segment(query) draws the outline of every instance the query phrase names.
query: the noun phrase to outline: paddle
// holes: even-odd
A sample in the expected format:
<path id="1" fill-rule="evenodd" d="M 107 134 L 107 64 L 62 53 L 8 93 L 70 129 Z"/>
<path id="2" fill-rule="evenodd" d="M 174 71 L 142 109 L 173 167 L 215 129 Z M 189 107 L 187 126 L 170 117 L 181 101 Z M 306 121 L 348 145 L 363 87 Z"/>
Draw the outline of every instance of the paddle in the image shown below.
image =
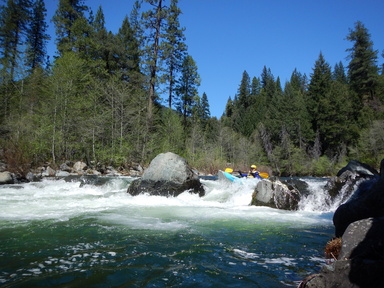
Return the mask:
<path id="1" fill-rule="evenodd" d="M 269 176 L 269 174 L 267 173 L 259 173 L 259 176 L 263 178 L 268 178 Z M 233 169 L 231 168 L 227 168 L 226 167 L 225 172 L 230 173 L 234 172 L 233 171 Z M 240 175 L 242 175 L 242 174 L 239 170 Z"/>
<path id="2" fill-rule="evenodd" d="M 269 176 L 269 174 L 267 173 L 259 173 L 259 176 L 263 178 L 268 178 Z"/>

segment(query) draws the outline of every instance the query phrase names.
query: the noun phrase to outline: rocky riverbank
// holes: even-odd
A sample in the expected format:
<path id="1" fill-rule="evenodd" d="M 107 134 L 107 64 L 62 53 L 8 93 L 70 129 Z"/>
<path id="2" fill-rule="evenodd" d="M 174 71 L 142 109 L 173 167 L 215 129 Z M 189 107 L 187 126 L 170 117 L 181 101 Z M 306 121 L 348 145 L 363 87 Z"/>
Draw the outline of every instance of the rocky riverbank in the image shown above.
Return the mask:
<path id="1" fill-rule="evenodd" d="M 92 175 L 97 176 L 141 176 L 144 170 L 144 169 L 140 164 L 136 163 L 131 164 L 129 167 L 115 167 L 98 164 L 93 165 L 93 164 L 88 165 L 81 161 L 73 162 L 67 161 L 54 168 L 55 166 L 48 163 L 45 165 L 32 169 L 24 175 L 8 171 L 6 163 L 0 162 L 0 184 L 12 184 L 25 182 L 38 181 L 45 177 L 59 177 Z"/>

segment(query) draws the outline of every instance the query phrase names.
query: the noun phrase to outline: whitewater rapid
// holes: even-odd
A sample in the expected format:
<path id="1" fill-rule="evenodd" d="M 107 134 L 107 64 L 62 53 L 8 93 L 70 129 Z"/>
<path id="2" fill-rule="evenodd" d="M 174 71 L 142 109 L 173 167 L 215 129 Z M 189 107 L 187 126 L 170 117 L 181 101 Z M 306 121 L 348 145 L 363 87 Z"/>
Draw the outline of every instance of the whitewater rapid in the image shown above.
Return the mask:
<path id="1" fill-rule="evenodd" d="M 169 230 L 171 225 L 165 219 L 176 219 L 174 225 L 178 226 L 177 221 L 184 218 L 204 220 L 204 219 L 247 218 L 266 220 L 300 222 L 329 221 L 329 217 L 322 217 L 333 213 L 334 207 L 325 206 L 327 195 L 321 190 L 325 180 L 318 179 L 306 180 L 312 192 L 299 203 L 299 211 L 286 211 L 263 207 L 250 206 L 251 198 L 258 179 L 250 179 L 240 184 L 201 179 L 207 194 L 203 197 L 185 192 L 176 197 L 151 196 L 144 194 L 136 196 L 132 196 L 126 193 L 127 187 L 136 178 L 128 177 L 114 177 L 101 186 L 89 184 L 81 186 L 79 181 L 69 182 L 62 180 L 45 179 L 40 182 L 34 182 L 17 185 L 8 185 L 1 187 L 0 200 L 0 219 L 7 220 L 35 220 L 54 219 L 62 221 L 75 217 L 95 215 L 108 221 L 123 223 L 133 226 L 152 226 Z M 130 217 L 120 217 L 128 212 Z"/>

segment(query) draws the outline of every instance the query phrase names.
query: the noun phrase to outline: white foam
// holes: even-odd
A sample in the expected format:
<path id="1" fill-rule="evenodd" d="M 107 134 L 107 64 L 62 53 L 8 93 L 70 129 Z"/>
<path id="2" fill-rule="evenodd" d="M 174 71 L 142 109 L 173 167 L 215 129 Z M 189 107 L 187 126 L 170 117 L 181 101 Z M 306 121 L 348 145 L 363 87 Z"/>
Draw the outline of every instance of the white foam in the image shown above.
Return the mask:
<path id="1" fill-rule="evenodd" d="M 264 221 L 299 223 L 318 223 L 322 221 L 331 221 L 323 212 L 314 212 L 309 209 L 305 208 L 295 212 L 262 207 L 250 206 L 253 191 L 259 180 L 255 179 L 248 179 L 242 183 L 219 183 L 221 181 L 201 180 L 206 189 L 206 196 L 200 197 L 196 194 L 185 192 L 176 197 L 149 196 L 144 194 L 136 196 L 129 195 L 126 191 L 128 185 L 122 179 L 117 178 L 104 186 L 86 185 L 80 187 L 80 182 L 66 182 L 62 180 L 46 180 L 36 183 L 29 183 L 18 185 L 22 189 L 13 189 L 12 185 L 5 187 L 0 187 L 0 219 L 7 220 L 28 220 L 51 219 L 58 221 L 65 221 L 74 217 L 96 217 L 103 221 L 124 225 L 139 229 L 179 230 L 189 227 L 191 221 L 211 221 L 215 219 L 240 218 L 249 221 Z"/>

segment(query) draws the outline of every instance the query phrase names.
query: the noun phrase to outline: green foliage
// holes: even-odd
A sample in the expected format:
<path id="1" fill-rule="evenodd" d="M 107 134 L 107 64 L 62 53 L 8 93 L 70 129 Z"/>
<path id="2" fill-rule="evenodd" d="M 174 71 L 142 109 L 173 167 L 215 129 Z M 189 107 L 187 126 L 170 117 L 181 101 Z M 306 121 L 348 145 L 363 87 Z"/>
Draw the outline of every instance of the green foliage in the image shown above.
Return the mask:
<path id="1" fill-rule="evenodd" d="M 170 109 L 165 109 L 160 113 L 162 113 L 161 122 L 159 129 L 160 133 L 158 135 L 159 139 L 158 140 L 158 153 L 161 153 L 169 151 L 180 155 L 184 153 L 185 142 L 181 139 L 185 139 L 184 134 L 184 130 L 182 124 L 182 120 L 177 113 Z"/>
<path id="2" fill-rule="evenodd" d="M 183 59 L 183 64 L 181 70 L 181 76 L 176 87 L 176 91 L 179 100 L 177 104 L 177 109 L 183 116 L 183 125 L 186 130 L 188 123 L 188 118 L 192 116 L 196 102 L 197 89 L 200 84 L 200 77 L 198 73 L 196 64 L 192 56 L 188 55 Z"/>
<path id="3" fill-rule="evenodd" d="M 56 33 L 57 39 L 56 39 L 58 51 L 62 54 L 66 52 L 73 51 L 74 48 L 77 47 L 78 51 L 83 50 L 80 47 L 84 48 L 82 42 L 86 41 L 85 38 L 87 34 L 88 24 L 85 18 L 84 12 L 88 10 L 88 7 L 84 5 L 82 0 L 59 0 L 59 4 L 54 16 L 53 19 L 56 29 Z"/>
<path id="4" fill-rule="evenodd" d="M 355 29 L 350 31 L 347 37 L 347 40 L 354 42 L 353 48 L 347 49 L 350 53 L 349 57 L 350 61 L 348 67 L 348 74 L 349 76 L 351 89 L 356 92 L 362 102 L 368 97 L 373 97 L 377 83 L 378 69 L 376 65 L 378 51 L 373 49 L 373 44 L 370 39 L 370 35 L 368 31 L 362 23 L 359 21 L 355 23 Z"/>
<path id="5" fill-rule="evenodd" d="M 51 38 L 47 33 L 48 26 L 45 20 L 46 14 L 46 10 L 45 5 L 43 0 L 36 0 L 33 5 L 32 9 L 31 22 L 26 41 L 27 46 L 26 53 L 26 65 L 33 70 L 37 67 L 42 67 L 45 61 L 46 53 L 46 49 L 47 41 Z"/>
<path id="6" fill-rule="evenodd" d="M 321 52 L 309 78 L 295 69 L 289 81 L 281 83 L 265 65 L 259 77 L 251 76 L 244 70 L 236 95 L 229 97 L 223 116 L 219 119 L 211 117 L 207 94 L 198 95 L 200 80 L 197 65 L 192 56 L 187 54 L 184 31 L 179 22 L 180 11 L 177 0 L 157 0 L 135 1 L 130 18 L 126 17 L 117 33 L 108 32 L 102 8 L 98 9 L 95 16 L 81 0 L 60 0 L 53 21 L 55 25 L 58 54 L 50 71 L 42 69 L 46 55 L 46 13 L 43 0 L 8 0 L 1 10 L 0 47 L 0 124 L 1 146 L 7 149 L 6 158 L 15 165 L 20 162 L 20 174 L 29 167 L 48 161 L 55 163 L 67 160 L 79 160 L 99 162 L 110 165 L 122 165 L 129 162 L 140 162 L 145 165 L 159 153 L 171 151 L 187 158 L 191 165 L 202 171 L 213 173 L 229 165 L 242 169 L 254 163 L 261 167 L 266 167 L 276 175 L 332 175 L 352 158 L 377 166 L 383 157 L 384 81 L 383 75 L 378 75 L 377 60 L 367 29 L 359 22 L 346 38 L 355 43 L 351 49 L 347 78 L 342 62 L 335 64 L 333 72 Z M 166 99 L 168 108 L 161 105 Z"/>
<path id="7" fill-rule="evenodd" d="M 334 167 L 332 163 L 328 157 L 324 155 L 325 156 L 321 156 L 318 160 L 313 160 L 312 165 L 313 176 L 327 176 L 334 175 L 336 171 L 334 171 Z"/>
<path id="8" fill-rule="evenodd" d="M 366 163 L 378 168 L 380 167 L 380 162 L 384 157 L 384 120 L 376 120 L 371 123 L 371 125 L 362 131 L 359 143 L 358 142 L 359 147 L 358 150 L 360 153 L 356 156 Z"/>
<path id="9" fill-rule="evenodd" d="M 314 130 L 316 131 L 320 129 L 320 125 L 318 117 L 320 117 L 322 110 L 320 99 L 326 98 L 326 94 L 327 94 L 330 88 L 331 84 L 331 69 L 329 65 L 325 60 L 321 52 L 319 57 L 315 64 L 309 85 L 308 90 L 308 109 L 311 116 L 312 114 L 312 125 Z M 322 142 L 324 135 L 320 133 L 320 138 Z"/>

